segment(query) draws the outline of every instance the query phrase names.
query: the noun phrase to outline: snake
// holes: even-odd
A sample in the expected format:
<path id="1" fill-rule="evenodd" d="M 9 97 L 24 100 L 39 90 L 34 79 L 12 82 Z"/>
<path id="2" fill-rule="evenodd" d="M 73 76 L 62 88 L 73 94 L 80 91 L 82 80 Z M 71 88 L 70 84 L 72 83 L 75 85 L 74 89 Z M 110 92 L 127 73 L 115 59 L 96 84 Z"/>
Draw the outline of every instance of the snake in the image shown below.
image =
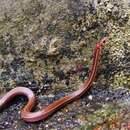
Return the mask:
<path id="1" fill-rule="evenodd" d="M 41 120 L 45 120 L 46 119 L 60 109 L 66 105 L 80 98 L 90 89 L 92 85 L 96 75 L 99 63 L 101 56 L 102 49 L 107 40 L 107 37 L 102 37 L 96 44 L 93 53 L 93 58 L 91 67 L 89 71 L 88 77 L 89 78 L 85 79 L 84 83 L 82 83 L 78 90 L 76 90 L 73 92 L 69 94 L 64 96 L 59 99 L 48 105 L 43 107 L 41 110 L 35 111 L 34 110 L 34 109 L 36 105 L 37 100 L 35 95 L 32 90 L 26 87 L 21 86 L 17 86 L 5 94 L 0 100 L 0 110 L 7 107 L 7 104 L 13 100 L 15 96 L 26 96 L 27 98 L 27 102 L 25 106 L 22 109 L 20 113 L 21 118 L 26 122 L 36 122 Z"/>

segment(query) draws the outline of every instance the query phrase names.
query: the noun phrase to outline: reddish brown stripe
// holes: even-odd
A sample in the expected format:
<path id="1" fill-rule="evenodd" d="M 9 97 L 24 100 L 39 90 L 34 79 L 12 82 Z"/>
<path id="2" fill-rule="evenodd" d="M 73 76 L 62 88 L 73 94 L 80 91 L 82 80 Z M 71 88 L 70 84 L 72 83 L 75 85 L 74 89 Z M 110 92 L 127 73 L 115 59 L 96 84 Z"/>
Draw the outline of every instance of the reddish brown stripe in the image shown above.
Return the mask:
<path id="1" fill-rule="evenodd" d="M 26 106 L 22 109 L 21 114 L 22 119 L 26 121 L 27 122 L 35 122 L 40 120 L 45 119 L 56 111 L 60 109 L 60 108 L 73 101 L 81 97 L 91 86 L 93 82 L 97 71 L 98 65 L 100 59 L 102 46 L 103 46 L 106 41 L 106 37 L 102 39 L 101 39 L 99 43 L 97 43 L 93 54 L 94 54 L 94 56 L 92 66 L 90 70 L 90 73 L 87 80 L 85 81 L 83 85 L 81 85 L 80 89 L 72 93 L 67 96 L 63 97 L 60 99 L 54 102 L 41 110 L 37 112 L 31 112 L 35 105 L 36 101 L 35 95 L 34 94 L 30 89 L 23 87 L 21 87 L 19 86 L 13 89 L 6 94 L 5 95 L 1 100 L 0 98 L 0 108 L 4 107 L 4 106 L 16 96 L 20 95 L 24 95 L 27 96 L 28 100 L 28 102 Z"/>

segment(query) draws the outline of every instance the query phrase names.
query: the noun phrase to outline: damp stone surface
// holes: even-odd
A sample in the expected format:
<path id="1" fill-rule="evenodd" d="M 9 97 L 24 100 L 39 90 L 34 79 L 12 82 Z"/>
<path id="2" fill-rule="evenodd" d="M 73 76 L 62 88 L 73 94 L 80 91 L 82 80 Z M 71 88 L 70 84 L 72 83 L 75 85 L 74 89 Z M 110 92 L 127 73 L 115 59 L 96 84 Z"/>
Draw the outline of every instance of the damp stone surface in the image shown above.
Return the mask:
<path id="1" fill-rule="evenodd" d="M 10 90 L 18 86 L 22 86 L 30 88 L 36 95 L 38 99 L 38 104 L 36 108 L 36 111 L 62 97 L 78 89 L 80 86 L 88 76 L 90 67 L 92 63 L 93 53 L 92 53 L 96 43 L 104 36 L 108 36 L 108 41 L 102 52 L 102 55 L 96 78 L 90 90 L 80 99 L 68 105 L 57 112 L 47 119 L 47 120 L 34 123 L 25 123 L 20 117 L 20 111 L 27 101 L 25 97 L 18 97 L 13 100 L 7 108 L 0 112 L 0 130 L 70 130 L 125 130 L 130 129 L 130 50 L 130 2 L 127 0 L 24 0 L 20 1 L 16 0 L 0 0 L 0 97 Z"/>

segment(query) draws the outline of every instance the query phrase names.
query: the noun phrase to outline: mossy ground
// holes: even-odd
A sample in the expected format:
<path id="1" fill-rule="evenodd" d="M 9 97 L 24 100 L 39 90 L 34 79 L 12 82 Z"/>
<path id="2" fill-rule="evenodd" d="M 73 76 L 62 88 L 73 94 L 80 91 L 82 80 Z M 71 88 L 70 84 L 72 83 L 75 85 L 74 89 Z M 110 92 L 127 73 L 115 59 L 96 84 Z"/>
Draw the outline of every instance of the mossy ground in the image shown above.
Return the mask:
<path id="1" fill-rule="evenodd" d="M 130 13 L 129 8 L 125 6 L 122 1 L 105 0 L 100 2 L 96 5 L 90 1 L 86 0 L 56 0 L 52 1 L 44 0 L 25 0 L 20 2 L 12 0 L 12 5 L 6 1 L 0 9 L 1 10 L 0 17 L 0 88 L 1 92 L 10 90 L 18 85 L 26 86 L 33 90 L 40 98 L 44 97 L 48 97 L 47 102 L 51 102 L 49 97 L 52 97 L 56 98 L 66 93 L 76 90 L 88 75 L 92 59 L 92 52 L 96 43 L 101 37 L 106 36 L 108 37 L 108 42 L 102 52 L 101 62 L 95 82 L 91 91 L 103 92 L 107 93 L 111 90 L 115 91 L 121 88 L 130 90 L 130 40 L 129 36 L 130 30 L 130 19 L 129 21 Z M 99 100 L 96 105 L 94 100 L 87 102 L 89 97 L 87 95 L 81 100 L 71 104 L 52 117 L 49 121 L 49 118 L 43 125 L 39 124 L 29 124 L 24 123 L 19 119 L 15 117 L 12 117 L 14 126 L 4 124 L 7 130 L 15 129 L 22 130 L 22 124 L 26 125 L 24 129 L 35 129 L 37 126 L 39 130 L 43 128 L 48 130 L 69 129 L 78 129 L 89 130 L 104 129 L 115 129 L 111 127 L 118 128 L 121 123 L 117 118 L 118 113 L 124 108 L 120 106 L 120 101 L 116 100 L 115 108 L 112 107 L 114 99 L 110 102 L 106 102 L 109 96 L 104 95 L 105 105 Z M 7 117 L 7 113 L 12 112 L 13 106 L 7 109 L 3 114 L 1 112 L 1 121 Z M 113 126 L 113 120 L 115 120 L 119 124 Z M 97 96 L 103 100 L 102 93 Z M 17 101 L 17 110 L 20 107 Z M 116 97 L 121 96 L 118 92 Z M 127 108 L 128 104 L 123 105 Z M 91 96 L 92 92 L 90 91 L 89 95 Z M 76 107 L 79 107 L 78 113 Z M 57 122 L 54 118 L 59 119 Z M 44 98 L 43 99 L 43 105 L 44 103 Z M 127 117 L 123 119 L 127 119 Z"/>

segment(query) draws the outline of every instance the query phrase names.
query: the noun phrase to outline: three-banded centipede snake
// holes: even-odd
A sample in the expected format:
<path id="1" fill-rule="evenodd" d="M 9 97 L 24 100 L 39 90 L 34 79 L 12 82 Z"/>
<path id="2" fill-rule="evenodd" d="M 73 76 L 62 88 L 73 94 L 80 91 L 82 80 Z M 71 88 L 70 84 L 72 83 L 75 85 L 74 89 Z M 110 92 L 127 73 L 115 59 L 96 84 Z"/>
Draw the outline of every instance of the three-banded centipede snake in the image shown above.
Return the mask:
<path id="1" fill-rule="evenodd" d="M 94 55 L 92 65 L 88 78 L 83 84 L 79 89 L 79 90 L 74 91 L 74 92 L 55 101 L 41 110 L 40 110 L 36 112 L 32 112 L 32 109 L 35 107 L 36 103 L 36 98 L 33 92 L 29 89 L 25 87 L 18 86 L 7 93 L 0 99 L 0 109 L 6 106 L 7 103 L 11 101 L 14 97 L 21 95 L 23 95 L 27 97 L 28 99 L 28 101 L 24 108 L 22 109 L 21 113 L 21 117 L 24 121 L 29 122 L 34 122 L 48 118 L 51 115 L 56 111 L 60 109 L 62 107 L 75 100 L 79 98 L 88 91 L 89 88 L 91 87 L 96 75 L 97 70 L 101 54 L 102 47 L 105 43 L 107 39 L 108 38 L 104 37 L 96 44 L 93 55 Z"/>

